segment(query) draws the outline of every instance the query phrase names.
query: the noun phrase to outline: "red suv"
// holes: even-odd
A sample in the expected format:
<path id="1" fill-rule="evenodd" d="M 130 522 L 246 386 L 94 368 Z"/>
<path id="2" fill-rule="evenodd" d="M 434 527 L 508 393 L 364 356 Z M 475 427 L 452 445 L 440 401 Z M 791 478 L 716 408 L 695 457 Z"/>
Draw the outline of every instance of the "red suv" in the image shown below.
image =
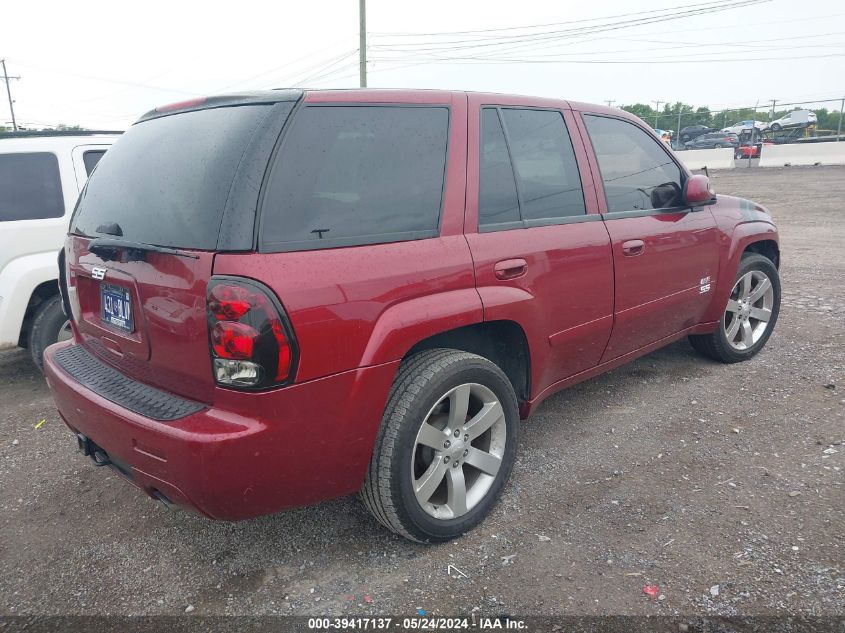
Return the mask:
<path id="1" fill-rule="evenodd" d="M 698 352 L 726 363 L 747 360 L 763 347 L 775 326 L 780 302 L 778 232 L 767 210 L 743 199 L 714 195 L 705 176 L 692 176 L 641 120 L 618 110 L 558 100 L 460 92 L 352 90 L 315 92 L 277 91 L 211 98 L 162 107 L 141 117 L 105 155 L 80 197 L 61 259 L 63 301 L 72 324 L 73 338 L 47 349 L 46 372 L 58 409 L 86 455 L 111 466 L 152 497 L 193 508 L 212 519 L 242 519 L 357 492 L 380 523 L 412 540 L 445 541 L 470 529 L 488 513 L 508 478 L 516 455 L 518 425 L 549 395 L 688 335 Z"/>

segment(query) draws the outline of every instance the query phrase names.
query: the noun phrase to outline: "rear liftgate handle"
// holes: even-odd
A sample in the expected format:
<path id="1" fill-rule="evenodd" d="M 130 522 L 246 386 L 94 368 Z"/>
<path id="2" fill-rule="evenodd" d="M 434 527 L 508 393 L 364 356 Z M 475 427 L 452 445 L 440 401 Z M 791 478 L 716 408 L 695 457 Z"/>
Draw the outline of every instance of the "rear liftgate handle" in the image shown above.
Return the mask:
<path id="1" fill-rule="evenodd" d="M 623 254 L 626 256 L 636 256 L 641 255 L 644 251 L 644 242 L 641 240 L 630 240 L 623 243 L 622 248 Z"/>
<path id="2" fill-rule="evenodd" d="M 516 259 L 504 260 L 495 264 L 494 268 L 495 276 L 500 280 L 506 280 L 518 278 L 526 274 L 527 270 L 527 262 L 523 259 L 520 258 Z"/>

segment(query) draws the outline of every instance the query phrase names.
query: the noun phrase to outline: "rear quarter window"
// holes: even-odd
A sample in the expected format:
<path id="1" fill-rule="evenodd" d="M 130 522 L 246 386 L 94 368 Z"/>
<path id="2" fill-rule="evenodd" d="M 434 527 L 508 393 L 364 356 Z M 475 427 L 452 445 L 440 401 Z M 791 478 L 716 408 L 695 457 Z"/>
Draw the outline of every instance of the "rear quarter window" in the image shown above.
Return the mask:
<path id="1" fill-rule="evenodd" d="M 62 217 L 65 211 L 58 160 L 55 154 L 46 152 L 28 153 L 0 154 L 0 222 L 5 221 L 55 218 Z"/>
<path id="2" fill-rule="evenodd" d="M 445 174 L 450 110 L 444 106 L 306 106 L 296 114 L 285 136 L 267 185 L 262 210 L 260 245 L 264 251 L 305 250 L 427 238 L 438 234 Z"/>

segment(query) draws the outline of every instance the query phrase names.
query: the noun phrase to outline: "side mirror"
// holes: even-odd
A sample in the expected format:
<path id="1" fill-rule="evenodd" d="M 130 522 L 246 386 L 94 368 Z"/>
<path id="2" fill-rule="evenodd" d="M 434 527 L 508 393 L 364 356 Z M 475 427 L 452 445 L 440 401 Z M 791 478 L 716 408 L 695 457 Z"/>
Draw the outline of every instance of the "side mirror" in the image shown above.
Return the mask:
<path id="1" fill-rule="evenodd" d="M 708 177 L 699 174 L 691 176 L 686 182 L 684 186 L 683 197 L 684 204 L 690 206 L 700 206 L 714 203 L 716 200 L 716 194 L 712 187 Z"/>

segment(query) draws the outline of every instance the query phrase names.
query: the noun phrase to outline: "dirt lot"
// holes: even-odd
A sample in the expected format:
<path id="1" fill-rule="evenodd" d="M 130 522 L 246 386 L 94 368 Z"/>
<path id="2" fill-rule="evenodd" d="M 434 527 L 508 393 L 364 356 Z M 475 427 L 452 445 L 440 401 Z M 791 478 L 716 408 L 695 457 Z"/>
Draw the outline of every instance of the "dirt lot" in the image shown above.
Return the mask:
<path id="1" fill-rule="evenodd" d="M 55 413 L 47 388 L 22 351 L 0 352 L 0 566 L 0 614 L 234 614 L 413 613 L 419 608 L 442 615 L 470 612 L 528 614 L 845 614 L 845 284 L 845 168 L 740 169 L 712 174 L 717 190 L 752 198 L 770 207 L 782 231 L 784 300 L 780 320 L 768 347 L 752 362 L 726 367 L 701 360 L 684 341 L 549 399 L 523 427 L 519 461 L 501 502 L 483 526 L 453 543 L 432 547 L 409 544 L 379 528 L 354 497 L 238 524 L 216 523 L 163 507 L 75 453 L 74 441 Z M 660 600 L 650 600 L 641 592 L 646 582 L 659 585 Z"/>

